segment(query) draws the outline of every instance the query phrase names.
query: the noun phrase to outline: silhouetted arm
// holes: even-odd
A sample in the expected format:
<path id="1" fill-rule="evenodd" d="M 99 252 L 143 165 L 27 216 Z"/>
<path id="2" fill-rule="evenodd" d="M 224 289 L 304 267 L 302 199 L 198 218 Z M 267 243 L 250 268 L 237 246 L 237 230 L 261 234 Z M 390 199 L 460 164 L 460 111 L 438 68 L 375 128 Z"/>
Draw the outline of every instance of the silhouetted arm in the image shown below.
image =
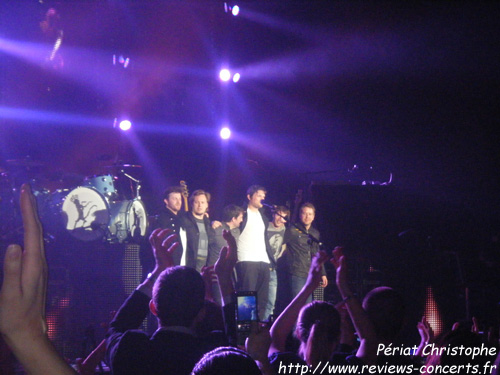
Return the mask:
<path id="1" fill-rule="evenodd" d="M 364 310 L 360 302 L 350 289 L 348 281 L 346 260 L 342 253 L 342 247 L 336 247 L 333 252 L 332 262 L 336 268 L 336 281 L 339 292 L 343 299 L 360 340 L 360 346 L 357 351 L 356 356 L 368 364 L 376 364 L 376 349 L 377 341 L 373 325 L 367 314 Z"/>
<path id="2" fill-rule="evenodd" d="M 45 316 L 45 304 L 47 288 L 47 265 L 45 257 L 42 228 L 38 216 L 36 208 L 36 202 L 29 185 L 22 185 L 20 204 L 24 230 L 24 251 L 17 245 L 10 245 L 6 252 L 4 264 L 4 278 L 0 295 L 0 330 L 7 343 L 28 374 L 32 375 L 47 374 L 57 375 L 76 374 L 74 370 L 70 367 L 56 351 L 48 337 Z"/>
<path id="3" fill-rule="evenodd" d="M 308 298 L 318 286 L 321 280 L 321 270 L 323 265 L 329 257 L 325 252 L 320 251 L 313 257 L 307 280 L 304 286 L 298 294 L 279 316 L 275 321 L 270 330 L 271 338 L 271 344 L 269 350 L 268 355 L 278 352 L 284 352 L 287 337 L 292 330 L 297 320 L 300 310 L 306 303 Z"/>
<path id="4" fill-rule="evenodd" d="M 223 309 L 224 321 L 227 339 L 232 345 L 236 345 L 236 330 L 235 307 L 235 290 L 232 277 L 237 260 L 237 247 L 236 242 L 230 231 L 224 230 L 223 232 L 223 236 L 227 243 L 221 250 L 217 261 L 214 267 L 220 290 Z"/>

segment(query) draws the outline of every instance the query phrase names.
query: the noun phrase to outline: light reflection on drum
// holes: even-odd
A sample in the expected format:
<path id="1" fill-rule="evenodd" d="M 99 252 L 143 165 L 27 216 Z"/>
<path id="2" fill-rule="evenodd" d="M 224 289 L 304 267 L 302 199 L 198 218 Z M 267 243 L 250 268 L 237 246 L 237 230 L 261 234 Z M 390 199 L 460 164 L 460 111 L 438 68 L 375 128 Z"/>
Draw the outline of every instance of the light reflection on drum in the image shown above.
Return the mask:
<path id="1" fill-rule="evenodd" d="M 69 192 L 65 197 L 62 206 L 61 212 L 63 219 L 63 224 L 66 230 L 74 237 L 83 241 L 91 241 L 101 239 L 107 232 L 107 228 L 110 218 L 109 207 L 104 197 L 98 192 L 92 188 L 86 187 L 77 187 Z"/>
<path id="2" fill-rule="evenodd" d="M 73 189 L 60 189 L 50 194 L 46 192 L 38 193 L 37 197 L 38 203 L 41 208 L 41 220 L 45 230 L 49 237 L 56 238 L 63 232 L 67 232 L 73 237 L 82 241 L 93 241 L 102 239 L 113 243 L 120 242 L 136 241 L 146 236 L 148 225 L 148 219 L 144 203 L 140 200 L 110 201 L 94 188 L 81 186 Z"/>
<path id="3" fill-rule="evenodd" d="M 142 201 L 136 199 L 132 201 L 132 203 L 128 212 L 129 216 L 130 229 L 130 233 L 133 238 L 145 237 L 148 226 L 148 218 L 145 206 Z"/>
<path id="4" fill-rule="evenodd" d="M 110 204 L 111 218 L 109 229 L 110 240 L 113 241 L 118 240 L 120 243 L 130 238 L 133 239 L 138 239 L 146 235 L 147 227 L 147 216 L 145 207 L 142 201 L 136 199 L 136 200 L 118 202 L 114 202 Z"/>

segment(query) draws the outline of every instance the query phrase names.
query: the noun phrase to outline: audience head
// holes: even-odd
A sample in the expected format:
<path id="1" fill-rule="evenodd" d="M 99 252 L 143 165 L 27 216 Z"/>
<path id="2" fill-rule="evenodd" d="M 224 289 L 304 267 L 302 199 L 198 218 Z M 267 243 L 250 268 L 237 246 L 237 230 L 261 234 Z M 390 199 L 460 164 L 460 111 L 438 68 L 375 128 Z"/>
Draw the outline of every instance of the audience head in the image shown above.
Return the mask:
<path id="1" fill-rule="evenodd" d="M 334 306 L 330 303 L 319 301 L 313 301 L 302 308 L 297 321 L 295 336 L 299 339 L 300 343 L 299 353 L 310 366 L 316 364 L 320 361 L 328 361 L 338 342 L 340 331 L 340 315 Z"/>
<path id="2" fill-rule="evenodd" d="M 198 362 L 195 366 L 191 374 L 192 375 L 224 375 L 228 374 L 251 375 L 261 375 L 261 372 L 254 360 L 245 352 L 239 349 L 231 347 L 220 347 L 205 354 Z"/>
<path id="3" fill-rule="evenodd" d="M 152 302 L 158 318 L 162 327 L 171 326 L 178 326 L 191 327 L 204 305 L 205 286 L 202 277 L 195 269 L 181 266 L 167 268 L 167 269 L 161 273 L 153 288 L 153 295 Z"/>
<path id="4" fill-rule="evenodd" d="M 363 301 L 363 306 L 374 326 L 375 332 L 379 341 L 383 342 L 391 342 L 396 339 L 402 328 L 405 315 L 405 304 L 401 295 L 391 288 L 387 287 L 379 287 L 370 291 L 365 297 Z"/>

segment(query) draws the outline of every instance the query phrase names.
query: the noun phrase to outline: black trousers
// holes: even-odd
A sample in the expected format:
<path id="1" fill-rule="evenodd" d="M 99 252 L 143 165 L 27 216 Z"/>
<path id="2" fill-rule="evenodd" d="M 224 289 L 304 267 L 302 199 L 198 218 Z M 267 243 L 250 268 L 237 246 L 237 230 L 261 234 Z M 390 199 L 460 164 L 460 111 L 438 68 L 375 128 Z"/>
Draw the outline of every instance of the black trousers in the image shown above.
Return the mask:
<path id="1" fill-rule="evenodd" d="M 270 272 L 270 264 L 263 262 L 239 262 L 236 264 L 237 278 L 237 291 L 257 291 L 257 298 L 259 318 L 261 321 L 269 319 L 264 316 L 268 299 Z"/>

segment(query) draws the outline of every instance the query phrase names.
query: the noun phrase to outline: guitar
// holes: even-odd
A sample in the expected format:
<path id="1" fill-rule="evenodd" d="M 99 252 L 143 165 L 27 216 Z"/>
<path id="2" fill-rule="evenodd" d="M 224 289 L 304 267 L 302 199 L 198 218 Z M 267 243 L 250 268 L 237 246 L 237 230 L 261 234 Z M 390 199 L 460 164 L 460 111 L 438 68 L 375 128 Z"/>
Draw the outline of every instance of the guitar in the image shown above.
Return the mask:
<path id="1" fill-rule="evenodd" d="M 188 204 L 188 200 L 189 194 L 187 185 L 185 181 L 184 180 L 180 180 L 180 185 L 182 189 L 182 194 L 184 205 L 185 211 L 187 212 L 189 211 Z"/>

